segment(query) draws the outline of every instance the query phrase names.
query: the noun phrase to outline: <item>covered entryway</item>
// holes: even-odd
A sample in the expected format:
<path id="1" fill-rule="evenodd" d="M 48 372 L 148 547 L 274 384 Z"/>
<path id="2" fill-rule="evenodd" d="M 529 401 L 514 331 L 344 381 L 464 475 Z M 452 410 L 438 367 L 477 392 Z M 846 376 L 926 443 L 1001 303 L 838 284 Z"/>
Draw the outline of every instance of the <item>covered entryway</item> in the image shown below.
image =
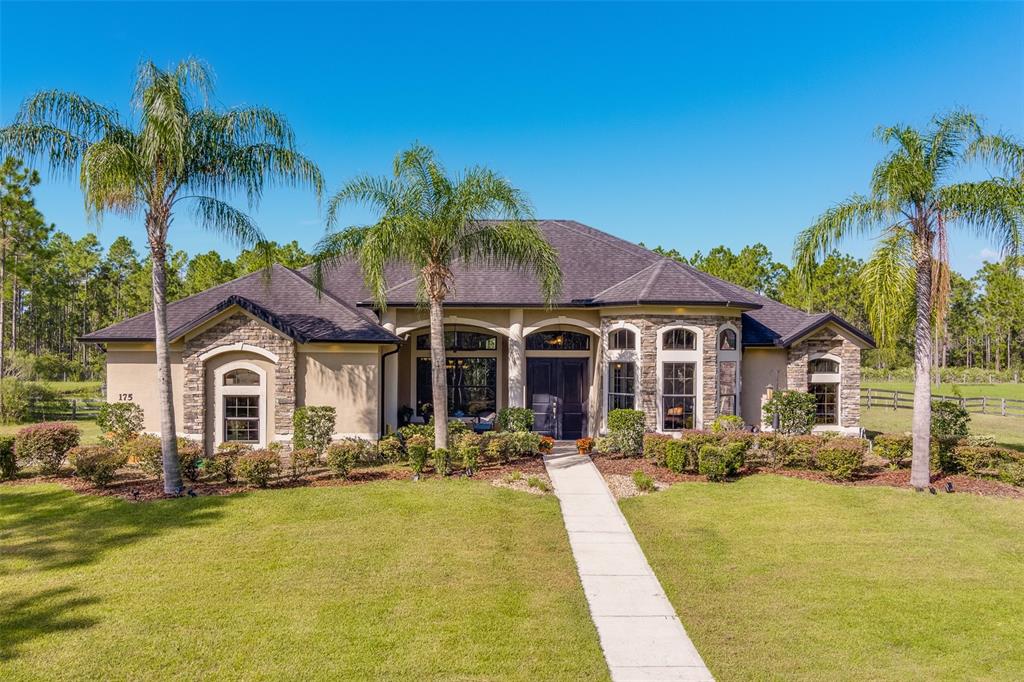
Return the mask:
<path id="1" fill-rule="evenodd" d="M 577 357 L 566 358 L 552 357 L 528 357 L 527 362 L 527 405 L 534 411 L 534 431 L 560 440 L 582 438 L 587 432 L 587 397 L 589 389 L 589 359 Z"/>

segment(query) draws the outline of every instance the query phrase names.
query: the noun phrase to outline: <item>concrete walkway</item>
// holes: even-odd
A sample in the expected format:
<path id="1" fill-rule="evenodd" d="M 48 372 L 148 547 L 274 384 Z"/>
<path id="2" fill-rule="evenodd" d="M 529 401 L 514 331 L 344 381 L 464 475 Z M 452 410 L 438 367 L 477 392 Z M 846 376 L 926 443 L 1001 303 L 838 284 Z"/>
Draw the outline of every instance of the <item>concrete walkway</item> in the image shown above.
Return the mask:
<path id="1" fill-rule="evenodd" d="M 604 480 L 589 457 L 576 455 L 573 446 L 559 443 L 552 454 L 545 457 L 545 464 L 561 506 L 563 517 L 578 570 L 605 657 L 614 682 L 666 680 L 714 680 L 685 631 Z"/>

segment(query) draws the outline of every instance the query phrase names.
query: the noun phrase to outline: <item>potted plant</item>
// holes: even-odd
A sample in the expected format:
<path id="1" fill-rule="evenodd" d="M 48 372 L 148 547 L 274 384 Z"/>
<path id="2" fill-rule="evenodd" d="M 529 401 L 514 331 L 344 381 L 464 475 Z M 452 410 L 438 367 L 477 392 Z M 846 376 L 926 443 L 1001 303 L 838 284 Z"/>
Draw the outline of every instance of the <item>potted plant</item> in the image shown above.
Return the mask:
<path id="1" fill-rule="evenodd" d="M 584 437 L 576 440 L 576 444 L 579 455 L 588 454 L 592 451 L 594 442 L 592 438 L 588 437 Z"/>
<path id="2" fill-rule="evenodd" d="M 553 437 L 549 436 L 542 436 L 540 441 L 539 448 L 538 448 L 541 454 L 548 454 L 552 452 L 554 445 L 555 441 Z"/>

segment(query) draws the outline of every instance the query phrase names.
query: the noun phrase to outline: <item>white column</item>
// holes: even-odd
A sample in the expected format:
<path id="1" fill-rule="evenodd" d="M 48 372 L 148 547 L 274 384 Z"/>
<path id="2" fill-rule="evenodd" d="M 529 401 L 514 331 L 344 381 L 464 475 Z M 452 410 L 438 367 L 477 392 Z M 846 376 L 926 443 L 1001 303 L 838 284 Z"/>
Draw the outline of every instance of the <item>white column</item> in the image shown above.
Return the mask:
<path id="1" fill-rule="evenodd" d="M 384 374 L 384 391 L 382 407 L 384 414 L 384 422 L 388 430 L 394 432 L 398 427 L 398 354 L 392 354 L 384 358 L 383 368 Z M 390 332 L 394 334 L 396 330 L 396 315 L 395 310 L 389 308 L 383 313 L 382 326 Z"/>
<path id="2" fill-rule="evenodd" d="M 603 412 L 603 404 L 604 388 L 603 383 L 605 371 L 603 336 L 598 334 L 594 339 L 594 350 L 592 366 L 592 374 L 588 399 L 588 436 L 595 437 L 600 434 L 605 416 Z"/>
<path id="3" fill-rule="evenodd" d="M 525 375 L 526 366 L 525 355 L 525 347 L 523 333 L 523 310 L 519 308 L 512 308 L 509 312 L 508 365 L 508 407 L 525 407 L 525 390 L 526 386 Z"/>

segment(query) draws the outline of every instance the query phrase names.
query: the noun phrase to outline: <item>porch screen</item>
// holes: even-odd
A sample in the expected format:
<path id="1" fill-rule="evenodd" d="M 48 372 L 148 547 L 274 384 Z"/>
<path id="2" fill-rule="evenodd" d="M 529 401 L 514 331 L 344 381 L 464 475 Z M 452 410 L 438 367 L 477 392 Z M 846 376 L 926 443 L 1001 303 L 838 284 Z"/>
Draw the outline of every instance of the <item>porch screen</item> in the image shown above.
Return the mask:
<path id="1" fill-rule="evenodd" d="M 448 401 L 448 412 L 450 417 L 475 416 L 484 411 L 494 411 L 496 407 L 496 384 L 497 358 L 448 358 L 446 362 L 446 374 Z M 417 401 L 417 413 L 422 414 L 423 405 L 432 402 L 431 362 L 429 358 L 422 357 L 417 359 L 416 369 L 417 373 L 416 393 Z"/>

